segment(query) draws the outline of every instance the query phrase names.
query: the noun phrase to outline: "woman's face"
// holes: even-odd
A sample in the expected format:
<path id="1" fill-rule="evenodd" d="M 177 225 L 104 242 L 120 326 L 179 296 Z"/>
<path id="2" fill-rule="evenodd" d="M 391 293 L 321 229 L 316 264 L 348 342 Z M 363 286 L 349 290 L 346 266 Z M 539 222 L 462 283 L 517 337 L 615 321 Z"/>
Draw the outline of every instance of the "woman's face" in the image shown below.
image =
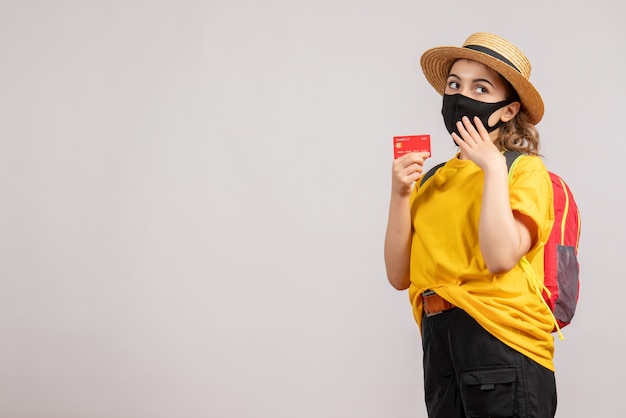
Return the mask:
<path id="1" fill-rule="evenodd" d="M 472 60 L 464 59 L 459 59 L 452 66 L 448 76 L 445 92 L 446 95 L 452 95 L 459 94 L 484 103 L 495 103 L 509 99 L 511 95 L 506 81 L 495 71 L 481 63 Z M 490 115 L 487 122 L 489 126 L 494 126 L 500 121 L 507 122 L 513 118 L 520 110 L 520 103 L 516 101 L 505 106 L 497 110 Z"/>
<path id="2" fill-rule="evenodd" d="M 493 103 L 507 99 L 508 92 L 505 83 L 502 78 L 498 73 L 481 63 L 466 59 L 458 59 L 452 66 L 447 81 L 445 93 L 449 95 L 457 94 L 461 94 L 465 96 L 482 102 Z"/>

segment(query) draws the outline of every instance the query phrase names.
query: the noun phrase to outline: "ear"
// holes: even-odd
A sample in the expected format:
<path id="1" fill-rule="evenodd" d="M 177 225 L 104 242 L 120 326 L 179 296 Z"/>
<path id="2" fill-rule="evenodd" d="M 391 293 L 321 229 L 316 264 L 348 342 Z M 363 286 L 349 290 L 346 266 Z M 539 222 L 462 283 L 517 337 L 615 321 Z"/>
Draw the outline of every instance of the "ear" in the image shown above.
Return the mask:
<path id="1" fill-rule="evenodd" d="M 521 106 L 520 102 L 515 102 L 511 103 L 504 108 L 504 112 L 502 112 L 501 117 L 500 116 L 501 121 L 506 123 L 512 119 L 519 113 Z"/>

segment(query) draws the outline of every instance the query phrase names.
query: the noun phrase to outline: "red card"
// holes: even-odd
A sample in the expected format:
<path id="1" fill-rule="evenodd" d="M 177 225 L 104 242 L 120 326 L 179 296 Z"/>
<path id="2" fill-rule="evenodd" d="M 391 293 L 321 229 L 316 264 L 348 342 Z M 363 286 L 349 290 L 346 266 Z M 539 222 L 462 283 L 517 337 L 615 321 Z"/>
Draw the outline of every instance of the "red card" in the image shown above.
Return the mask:
<path id="1" fill-rule="evenodd" d="M 431 149 L 430 144 L 430 134 L 424 134 L 422 135 L 398 136 L 393 137 L 394 149 L 394 159 L 399 157 L 407 153 L 412 152 L 416 152 L 425 151 L 430 153 Z"/>

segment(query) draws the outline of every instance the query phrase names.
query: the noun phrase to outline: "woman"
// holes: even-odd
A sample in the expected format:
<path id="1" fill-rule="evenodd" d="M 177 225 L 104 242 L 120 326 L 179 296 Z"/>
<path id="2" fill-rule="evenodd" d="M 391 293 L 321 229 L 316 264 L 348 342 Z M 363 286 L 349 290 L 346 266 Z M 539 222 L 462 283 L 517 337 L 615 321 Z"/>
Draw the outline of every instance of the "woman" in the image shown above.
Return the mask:
<path id="1" fill-rule="evenodd" d="M 422 334 L 425 397 L 429 418 L 484 417 L 554 417 L 556 409 L 556 390 L 553 359 L 553 316 L 534 289 L 528 263 L 540 262 L 534 257 L 542 252 L 553 222 L 550 177 L 538 154 L 539 138 L 534 126 L 542 119 L 544 109 L 541 97 L 529 80 L 531 65 L 522 52 L 508 41 L 489 33 L 477 33 L 470 36 L 462 47 L 439 47 L 428 50 L 421 56 L 421 65 L 427 80 L 443 97 L 443 121 L 460 151 L 426 181 L 420 182 L 427 153 L 409 153 L 393 161 L 392 190 L 384 252 L 388 281 L 398 290 L 408 289 L 414 315 Z M 527 156 L 519 160 L 510 180 L 504 150 L 519 150 Z"/>

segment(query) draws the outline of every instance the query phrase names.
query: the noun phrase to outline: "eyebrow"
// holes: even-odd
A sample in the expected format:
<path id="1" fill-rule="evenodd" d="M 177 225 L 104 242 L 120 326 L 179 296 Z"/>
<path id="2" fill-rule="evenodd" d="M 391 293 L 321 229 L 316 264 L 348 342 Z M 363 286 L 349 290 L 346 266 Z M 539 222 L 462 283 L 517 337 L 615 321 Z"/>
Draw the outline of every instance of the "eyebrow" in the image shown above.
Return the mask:
<path id="1" fill-rule="evenodd" d="M 475 83 L 478 82 L 483 82 L 488 84 L 495 88 L 495 87 L 492 82 L 489 81 L 489 80 L 482 78 L 478 78 L 480 79 L 475 79 L 471 81 Z M 453 73 L 450 73 L 448 77 L 454 77 L 459 80 L 461 80 L 461 78 L 457 75 Z"/>

